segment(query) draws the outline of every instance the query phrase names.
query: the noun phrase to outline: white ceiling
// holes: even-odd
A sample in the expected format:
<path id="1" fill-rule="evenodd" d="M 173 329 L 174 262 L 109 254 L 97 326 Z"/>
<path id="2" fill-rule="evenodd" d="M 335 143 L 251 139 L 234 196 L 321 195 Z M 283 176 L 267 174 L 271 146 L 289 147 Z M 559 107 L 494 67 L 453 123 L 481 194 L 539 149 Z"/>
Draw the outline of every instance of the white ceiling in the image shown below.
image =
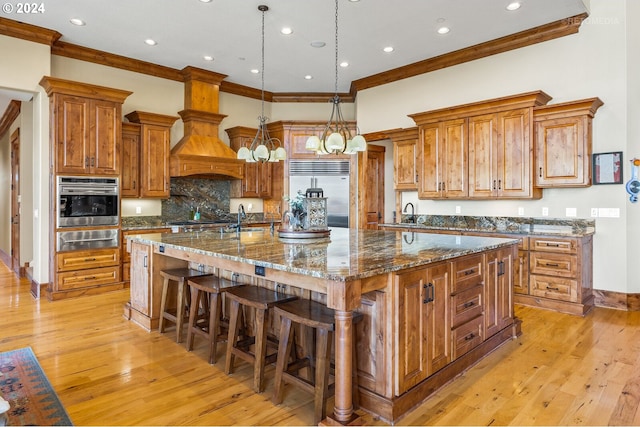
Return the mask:
<path id="1" fill-rule="evenodd" d="M 261 85 L 260 75 L 250 73 L 251 68 L 261 68 L 261 12 L 256 7 L 265 3 L 270 9 L 265 15 L 265 90 L 272 92 L 329 93 L 335 90 L 335 3 L 331 0 L 213 0 L 208 3 L 197 0 L 56 0 L 43 3 L 44 13 L 32 14 L 3 14 L 8 18 L 55 30 L 62 34 L 62 41 L 179 69 L 192 66 L 228 75 L 225 81 L 259 89 Z M 587 10 L 582 0 L 521 0 L 522 8 L 511 13 L 504 8 L 511 0 L 371 0 L 352 1 L 339 0 L 339 61 L 349 61 L 349 68 L 339 68 L 339 92 L 348 92 L 352 81 L 582 13 Z M 286 37 L 279 33 L 282 26 L 290 26 L 294 33 Z M 75 26 L 70 23 L 70 18 L 80 18 L 86 22 L 85 26 Z M 448 34 L 440 35 L 435 30 L 442 25 L 452 28 Z M 327 45 L 322 48 L 310 47 L 312 41 L 323 41 Z M 143 42 L 147 38 L 154 38 L 158 44 L 150 47 Z M 382 52 L 384 46 L 392 46 L 396 49 L 391 53 Z M 213 62 L 204 61 L 203 55 L 214 56 Z M 313 79 L 305 80 L 304 75 L 312 75 Z"/>

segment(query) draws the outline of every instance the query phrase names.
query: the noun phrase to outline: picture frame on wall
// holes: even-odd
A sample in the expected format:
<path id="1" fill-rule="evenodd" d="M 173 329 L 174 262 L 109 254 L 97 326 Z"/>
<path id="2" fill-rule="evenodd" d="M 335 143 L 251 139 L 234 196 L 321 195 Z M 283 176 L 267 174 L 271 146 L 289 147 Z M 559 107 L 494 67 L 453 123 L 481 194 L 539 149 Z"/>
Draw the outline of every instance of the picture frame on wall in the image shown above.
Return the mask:
<path id="1" fill-rule="evenodd" d="M 593 185 L 606 184 L 622 184 L 623 178 L 622 164 L 623 156 L 622 150 L 617 152 L 597 153 L 593 154 Z"/>

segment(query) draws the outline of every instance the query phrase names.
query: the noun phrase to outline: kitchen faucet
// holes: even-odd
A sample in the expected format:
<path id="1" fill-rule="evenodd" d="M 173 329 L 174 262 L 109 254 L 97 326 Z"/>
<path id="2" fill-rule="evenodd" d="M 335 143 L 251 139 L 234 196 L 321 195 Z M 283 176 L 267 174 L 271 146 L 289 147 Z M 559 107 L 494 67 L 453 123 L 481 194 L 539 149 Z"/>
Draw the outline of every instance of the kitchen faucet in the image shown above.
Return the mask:
<path id="1" fill-rule="evenodd" d="M 242 218 L 246 218 L 246 215 L 243 204 L 239 204 L 238 209 L 237 223 L 236 227 L 236 231 L 240 232 L 241 222 Z"/>
<path id="2" fill-rule="evenodd" d="M 411 214 L 408 220 L 408 222 L 413 223 L 415 223 L 415 209 L 413 203 L 410 202 L 406 204 L 403 211 L 405 213 L 407 213 L 407 209 L 410 205 L 411 209 Z"/>

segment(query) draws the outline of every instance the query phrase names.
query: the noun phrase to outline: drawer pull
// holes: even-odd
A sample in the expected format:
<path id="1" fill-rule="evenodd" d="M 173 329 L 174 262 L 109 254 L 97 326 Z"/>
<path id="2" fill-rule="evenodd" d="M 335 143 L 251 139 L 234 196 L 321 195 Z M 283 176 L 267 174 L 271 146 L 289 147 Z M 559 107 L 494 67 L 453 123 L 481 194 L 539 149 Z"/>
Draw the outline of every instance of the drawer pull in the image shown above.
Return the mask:
<path id="1" fill-rule="evenodd" d="M 559 264 L 555 263 L 546 263 L 544 264 L 548 267 L 559 267 Z"/>
<path id="2" fill-rule="evenodd" d="M 471 270 L 466 270 L 464 273 L 465 276 L 467 276 L 475 273 L 475 269 L 469 269 Z"/>
<path id="3" fill-rule="evenodd" d="M 471 301 L 466 303 L 462 306 L 465 308 L 473 307 L 475 304 L 475 302 L 473 301 Z"/>
<path id="4" fill-rule="evenodd" d="M 561 245 L 557 243 L 546 243 L 544 244 L 548 247 L 558 247 Z"/>
<path id="5" fill-rule="evenodd" d="M 470 334 L 464 337 L 465 341 L 469 341 L 473 339 L 474 337 L 475 339 L 475 335 L 474 333 L 470 333 Z"/>
<path id="6" fill-rule="evenodd" d="M 86 280 L 95 280 L 96 278 L 96 276 L 85 276 L 86 277 L 82 280 L 88 281 Z"/>
<path id="7" fill-rule="evenodd" d="M 546 287 L 547 290 L 557 291 L 561 290 L 557 287 L 553 287 L 547 286 Z"/>
<path id="8" fill-rule="evenodd" d="M 85 258 L 84 260 L 85 262 L 96 261 L 96 258 L 95 257 L 91 257 L 89 258 Z"/>

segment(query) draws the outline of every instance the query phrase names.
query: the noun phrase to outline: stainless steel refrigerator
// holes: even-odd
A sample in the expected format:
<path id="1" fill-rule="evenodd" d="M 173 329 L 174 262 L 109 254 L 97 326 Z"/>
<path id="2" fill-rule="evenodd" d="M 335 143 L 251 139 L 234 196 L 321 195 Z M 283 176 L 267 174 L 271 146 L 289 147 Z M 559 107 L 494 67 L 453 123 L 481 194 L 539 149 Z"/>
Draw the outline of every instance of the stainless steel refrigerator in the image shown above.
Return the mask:
<path id="1" fill-rule="evenodd" d="M 308 188 L 321 188 L 327 200 L 327 219 L 329 227 L 349 227 L 349 205 L 350 201 L 349 170 L 349 160 L 291 160 L 289 164 L 289 191 L 291 196 L 300 191 L 304 194 Z"/>

